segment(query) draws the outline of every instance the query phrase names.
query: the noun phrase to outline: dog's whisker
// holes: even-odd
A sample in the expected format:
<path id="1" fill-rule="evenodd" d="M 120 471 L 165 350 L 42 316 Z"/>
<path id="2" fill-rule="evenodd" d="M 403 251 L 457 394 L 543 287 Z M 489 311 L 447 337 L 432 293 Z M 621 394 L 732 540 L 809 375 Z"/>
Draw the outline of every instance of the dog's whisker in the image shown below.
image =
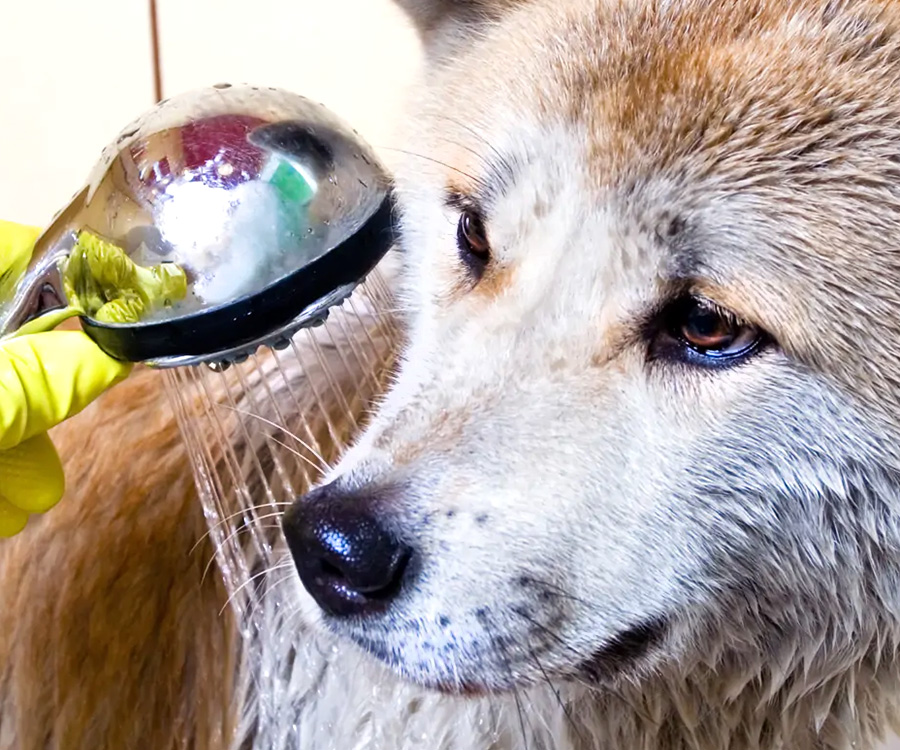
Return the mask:
<path id="1" fill-rule="evenodd" d="M 529 745 L 525 722 L 524 713 L 518 689 L 513 688 L 513 694 L 518 714 L 519 724 L 525 750 L 527 750 Z M 512 679 L 512 675 L 510 672 L 510 679 Z"/>
<path id="2" fill-rule="evenodd" d="M 291 563 L 287 563 L 273 567 L 267 572 L 276 572 L 280 570 L 290 570 L 290 573 L 281 577 L 275 581 L 267 584 L 266 595 L 268 595 L 277 588 L 286 583 L 295 579 L 295 574 L 293 566 Z"/>
<path id="3" fill-rule="evenodd" d="M 463 684 L 459 674 L 456 653 L 451 651 L 449 660 L 450 668 L 452 675 L 454 689 L 461 692 Z"/>
<path id="4" fill-rule="evenodd" d="M 580 661 L 584 655 L 579 652 L 570 645 L 560 636 L 552 630 L 530 616 L 523 612 L 518 610 L 513 611 L 518 615 L 550 637 Z"/>
<path id="5" fill-rule="evenodd" d="M 284 569 L 290 566 L 283 563 L 271 568 L 266 568 L 259 572 L 251 576 L 237 587 L 228 598 L 219 612 L 220 617 L 238 594 L 255 581 L 268 575 L 278 570 Z"/>
<path id="6" fill-rule="evenodd" d="M 330 467 L 323 467 L 318 465 L 307 457 L 302 454 L 298 451 L 277 438 L 271 435 L 266 437 L 284 448 L 298 458 L 303 460 L 312 467 L 323 474 L 327 473 L 331 470 Z"/>
<path id="7" fill-rule="evenodd" d="M 596 603 L 593 603 L 572 594 L 557 584 L 529 575 L 524 578 L 529 582 L 535 584 L 543 589 L 548 594 L 573 601 L 583 605 L 593 611 L 597 607 Z"/>
<path id="8" fill-rule="evenodd" d="M 293 563 L 289 558 L 273 565 L 264 567 L 260 573 L 266 573 L 270 574 L 283 570 L 292 570 L 290 574 L 286 575 L 274 582 L 266 580 L 265 587 L 261 594 L 255 597 L 250 606 L 249 614 L 254 615 L 259 613 L 261 609 L 269 603 L 268 597 L 273 596 L 276 589 L 295 578 L 293 570 Z M 279 619 L 277 630 L 279 634 L 284 630 L 284 617 Z M 298 616 L 303 613 L 299 607 L 293 614 Z"/>
<path id="9" fill-rule="evenodd" d="M 469 173 L 435 158 L 418 153 L 394 147 L 385 146 L 381 146 L 380 149 L 392 151 L 427 161 L 451 170 L 464 177 L 471 180 L 476 184 L 484 188 L 488 187 L 483 179 Z"/>
<path id="10" fill-rule="evenodd" d="M 660 726 L 660 720 L 654 720 L 646 711 L 624 695 L 621 690 L 613 686 L 605 685 L 602 687 L 591 683 L 576 674 L 569 678 L 577 684 L 585 689 L 589 692 L 604 697 L 612 697 L 618 700 L 625 706 L 635 715 L 639 717 L 649 726 Z"/>
<path id="11" fill-rule="evenodd" d="M 269 530 L 280 530 L 280 524 L 260 524 L 259 521 L 269 518 L 280 517 L 282 513 L 274 513 L 261 516 L 246 524 L 244 524 L 235 529 L 219 543 L 222 548 L 226 547 L 232 540 L 244 533 L 252 533 L 256 531 Z M 205 567 L 204 572 L 201 578 L 201 583 L 205 581 L 206 577 L 216 560 L 217 551 L 215 552 Z"/>
<path id="12" fill-rule="evenodd" d="M 261 505 L 252 505 L 223 517 L 214 523 L 210 523 L 208 531 L 200 537 L 190 550 L 189 554 L 193 553 L 199 545 L 217 529 L 232 520 L 241 516 L 261 510 L 270 510 L 274 507 L 290 507 L 294 503 L 291 501 L 277 501 L 272 503 L 268 503 Z M 244 524 L 241 528 L 250 525 L 256 521 L 277 516 L 278 512 L 258 517 L 248 524 Z"/>
<path id="13" fill-rule="evenodd" d="M 571 714 L 570 707 L 566 705 L 559 691 L 553 683 L 534 650 L 529 647 L 529 653 L 534 661 L 564 714 L 567 721 L 579 740 L 584 741 L 584 738 L 581 733 L 579 728 Z"/>
<path id="14" fill-rule="evenodd" d="M 498 163 L 501 164 L 508 173 L 512 173 L 513 169 L 513 165 L 506 156 L 502 154 L 496 146 L 480 131 L 471 125 L 445 113 L 436 113 L 437 117 L 445 120 L 462 128 L 467 132 L 480 141 L 493 153 L 496 158 Z M 483 162 L 488 161 L 474 150 L 473 151 Z"/>
<path id="15" fill-rule="evenodd" d="M 485 617 L 483 625 L 487 634 L 496 645 L 501 661 L 506 672 L 509 683 L 512 687 L 512 691 L 518 714 L 519 726 L 522 736 L 524 750 L 528 750 L 529 744 L 524 713 L 518 689 L 514 686 L 515 682 L 514 675 L 509 661 L 507 649 L 501 640 L 494 635 L 492 631 L 491 621 L 489 617 Z"/>
<path id="16" fill-rule="evenodd" d="M 217 406 L 260 421 L 279 430 L 288 436 L 310 452 L 313 456 L 321 462 L 321 466 L 317 467 L 321 470 L 329 470 L 328 462 L 322 457 L 320 453 L 313 448 L 298 436 L 283 426 L 258 414 L 224 404 L 218 404 Z"/>

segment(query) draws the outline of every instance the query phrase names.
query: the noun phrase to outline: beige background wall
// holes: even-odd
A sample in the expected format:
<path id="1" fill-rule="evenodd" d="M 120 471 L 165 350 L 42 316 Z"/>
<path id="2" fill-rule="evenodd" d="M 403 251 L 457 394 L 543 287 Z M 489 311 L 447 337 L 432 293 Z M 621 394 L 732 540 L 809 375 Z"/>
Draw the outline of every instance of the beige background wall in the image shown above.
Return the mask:
<path id="1" fill-rule="evenodd" d="M 154 103 L 150 17 L 147 0 L 29 0 L 0 2 L 0 93 L 0 218 L 42 225 L 78 191 L 102 149 L 128 122 Z M 413 34 L 388 0 L 157 0 L 163 96 L 218 82 L 255 83 L 288 88 L 323 102 L 364 134 L 376 148 L 390 147 L 393 120 L 418 63 L 419 49 Z"/>
<path id="2" fill-rule="evenodd" d="M 0 218 L 43 225 L 81 187 L 100 151 L 128 121 L 152 103 L 150 30 L 145 0 L 86 0 L 77 3 L 64 0 L 1 0 L 0 5 L 0 167 Z"/>
<path id="3" fill-rule="evenodd" d="M 0 149 L 0 218 L 42 225 L 81 187 L 102 148 L 131 120 L 154 103 L 154 93 L 149 0 L 30 0 L 26 2 L 0 1 Z M 158 0 L 159 45 L 164 96 L 219 82 L 252 83 L 288 88 L 320 101 L 346 119 L 377 147 L 389 146 L 391 124 L 420 56 L 416 38 L 390 0 Z"/>

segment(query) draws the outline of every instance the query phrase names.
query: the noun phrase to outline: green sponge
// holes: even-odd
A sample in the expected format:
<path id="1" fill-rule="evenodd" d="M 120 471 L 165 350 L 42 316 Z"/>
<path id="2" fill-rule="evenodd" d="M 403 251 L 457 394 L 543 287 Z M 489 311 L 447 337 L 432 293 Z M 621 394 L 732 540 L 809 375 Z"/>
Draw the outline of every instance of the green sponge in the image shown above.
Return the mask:
<path id="1" fill-rule="evenodd" d="M 130 324 L 139 322 L 143 316 L 155 309 L 170 306 L 186 296 L 188 283 L 185 271 L 173 262 L 146 268 L 136 265 L 121 248 L 86 231 L 82 231 L 67 262 L 64 274 L 64 286 L 70 305 L 79 308 L 81 314 L 103 323 Z"/>

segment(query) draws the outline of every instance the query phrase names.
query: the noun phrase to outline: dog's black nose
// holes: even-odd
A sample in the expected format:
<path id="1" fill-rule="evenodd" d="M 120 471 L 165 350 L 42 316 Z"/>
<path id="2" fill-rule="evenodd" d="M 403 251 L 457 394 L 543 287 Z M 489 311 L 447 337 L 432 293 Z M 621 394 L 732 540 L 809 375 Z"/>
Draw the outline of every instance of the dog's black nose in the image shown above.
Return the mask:
<path id="1" fill-rule="evenodd" d="M 370 503 L 358 495 L 347 495 L 327 485 L 314 491 L 296 502 L 284 516 L 283 525 L 286 540 L 303 585 L 324 611 L 335 616 L 348 616 L 373 614 L 385 610 L 399 593 L 413 552 L 380 523 Z"/>

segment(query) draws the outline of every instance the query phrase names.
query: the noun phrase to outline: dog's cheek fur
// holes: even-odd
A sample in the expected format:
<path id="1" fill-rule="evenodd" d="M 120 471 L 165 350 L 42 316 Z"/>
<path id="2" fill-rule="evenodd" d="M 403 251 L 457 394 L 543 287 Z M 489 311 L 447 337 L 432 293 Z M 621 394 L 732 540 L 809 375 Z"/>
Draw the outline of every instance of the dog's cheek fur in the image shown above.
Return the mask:
<path id="1" fill-rule="evenodd" d="M 642 376 L 636 371 L 619 380 L 609 373 L 590 376 L 608 379 L 609 393 L 586 381 L 548 381 L 543 392 L 529 384 L 527 393 L 509 382 L 495 392 L 480 381 L 475 396 L 462 382 L 448 389 L 430 380 L 427 400 L 405 399 L 403 418 L 375 437 L 364 472 L 349 471 L 343 482 L 360 487 L 389 478 L 406 488 L 400 511 L 405 529 L 413 529 L 427 568 L 414 596 L 395 611 L 387 630 L 368 629 L 366 644 L 391 651 L 403 673 L 422 681 L 452 681 L 454 675 L 500 687 L 509 679 L 540 680 L 543 671 L 569 673 L 620 632 L 653 620 L 685 620 L 677 643 L 658 655 L 683 660 L 712 657 L 711 642 L 754 655 L 770 635 L 776 613 L 785 619 L 776 627 L 788 631 L 797 618 L 782 605 L 793 592 L 773 585 L 768 595 L 778 606 L 741 599 L 763 570 L 788 585 L 782 571 L 806 565 L 806 556 L 831 539 L 818 516 L 824 502 L 835 503 L 851 491 L 837 483 L 844 465 L 873 460 L 871 441 L 861 434 L 854 451 L 848 449 L 849 426 L 838 417 L 826 421 L 827 406 L 841 413 L 811 382 L 776 361 L 763 381 L 750 371 L 734 376 L 730 387 L 708 382 L 682 392 L 677 403 L 661 383 L 653 406 L 632 384 Z M 815 601 L 819 628 L 810 639 L 830 627 L 836 567 L 824 565 L 811 572 L 802 598 L 809 622 Z M 725 640 L 697 639 L 693 633 L 726 616 L 741 627 Z M 427 444 L 409 454 L 408 436 L 427 435 Z M 793 442 L 815 446 L 820 455 L 801 455 Z M 797 473 L 788 478 L 778 462 L 790 459 Z M 809 499 L 795 508 L 781 507 L 788 497 Z M 861 584 L 843 575 L 844 594 Z M 692 623 L 703 608 L 708 622 Z M 773 428 L 771 410 L 781 414 Z M 796 404 L 786 412 L 780 402 Z"/>
<path id="2" fill-rule="evenodd" d="M 693 531 L 692 542 L 702 545 L 702 568 L 695 579 L 704 605 L 684 613 L 699 626 L 693 638 L 699 649 L 681 659 L 682 666 L 696 658 L 715 663 L 725 652 L 751 660 L 763 655 L 787 671 L 802 660 L 806 669 L 826 669 L 833 652 L 867 647 L 877 619 L 872 615 L 886 605 L 894 612 L 898 603 L 892 582 L 882 589 L 873 572 L 876 566 L 887 583 L 896 580 L 897 566 L 882 550 L 890 508 L 885 498 L 896 492 L 897 481 L 878 438 L 873 435 L 854 400 L 834 389 L 823 379 L 781 367 L 754 393 L 752 402 L 693 448 L 694 466 L 671 501 Z M 704 610 L 706 622 L 696 622 Z"/>

